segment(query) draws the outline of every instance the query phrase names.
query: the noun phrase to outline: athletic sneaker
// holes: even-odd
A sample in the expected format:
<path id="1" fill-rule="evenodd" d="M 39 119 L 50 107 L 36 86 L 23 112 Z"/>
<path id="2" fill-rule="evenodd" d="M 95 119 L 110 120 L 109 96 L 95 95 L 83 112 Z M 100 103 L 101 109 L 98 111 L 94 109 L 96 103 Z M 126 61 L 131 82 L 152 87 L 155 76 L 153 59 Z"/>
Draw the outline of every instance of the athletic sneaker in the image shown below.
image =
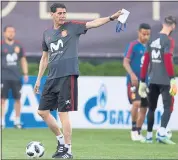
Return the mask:
<path id="1" fill-rule="evenodd" d="M 153 139 L 151 138 L 149 138 L 149 139 L 145 137 L 146 138 L 144 138 L 139 142 L 144 143 L 153 143 Z"/>
<path id="2" fill-rule="evenodd" d="M 15 123 L 14 128 L 18 129 L 22 129 L 23 127 L 23 125 L 21 124 L 16 124 Z"/>
<path id="3" fill-rule="evenodd" d="M 65 151 L 66 153 L 66 149 L 64 145 L 65 144 L 60 144 L 58 140 L 58 143 L 56 151 L 52 156 L 52 158 L 54 158 L 58 157 L 64 153 Z"/>
<path id="4" fill-rule="evenodd" d="M 140 141 L 145 139 L 145 138 L 142 134 L 138 134 L 136 137 L 136 141 Z"/>
<path id="5" fill-rule="evenodd" d="M 73 159 L 73 155 L 69 153 L 68 152 L 68 148 L 64 147 L 64 152 L 61 153 L 56 155 L 57 156 L 52 157 L 55 159 Z"/>
<path id="6" fill-rule="evenodd" d="M 66 153 L 64 153 L 58 156 L 53 157 L 55 158 L 64 159 L 73 159 L 73 155 L 68 153 L 67 151 Z"/>
<path id="7" fill-rule="evenodd" d="M 157 142 L 165 144 L 177 144 L 175 143 L 169 139 L 166 135 L 162 136 L 161 136 L 158 132 L 157 139 L 156 138 Z"/>
<path id="8" fill-rule="evenodd" d="M 131 139 L 132 141 L 136 141 L 137 140 L 136 137 L 138 133 L 137 131 L 131 131 Z"/>

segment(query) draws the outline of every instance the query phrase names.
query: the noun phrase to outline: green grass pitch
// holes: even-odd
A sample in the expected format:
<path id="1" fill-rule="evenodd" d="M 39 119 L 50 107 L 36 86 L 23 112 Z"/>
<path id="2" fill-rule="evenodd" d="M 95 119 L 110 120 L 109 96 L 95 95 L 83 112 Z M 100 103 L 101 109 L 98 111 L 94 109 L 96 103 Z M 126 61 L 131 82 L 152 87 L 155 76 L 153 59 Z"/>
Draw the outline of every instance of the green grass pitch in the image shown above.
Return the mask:
<path id="1" fill-rule="evenodd" d="M 170 145 L 158 144 L 156 141 L 152 144 L 142 144 L 138 142 L 132 142 L 130 139 L 130 130 L 122 130 L 90 129 L 92 130 L 86 129 L 73 129 L 72 145 L 72 149 L 73 153 L 75 159 L 178 159 L 178 136 L 178 132 L 173 132 L 173 139 L 177 144 L 175 145 Z M 10 129 L 4 129 L 2 132 L 2 159 L 27 159 L 25 152 L 25 148 L 27 144 L 31 141 L 38 141 L 42 142 L 45 147 L 45 154 L 41 159 L 51 159 L 51 155 L 55 152 L 56 146 L 56 139 L 51 132 L 47 129 L 26 129 L 22 130 Z"/>

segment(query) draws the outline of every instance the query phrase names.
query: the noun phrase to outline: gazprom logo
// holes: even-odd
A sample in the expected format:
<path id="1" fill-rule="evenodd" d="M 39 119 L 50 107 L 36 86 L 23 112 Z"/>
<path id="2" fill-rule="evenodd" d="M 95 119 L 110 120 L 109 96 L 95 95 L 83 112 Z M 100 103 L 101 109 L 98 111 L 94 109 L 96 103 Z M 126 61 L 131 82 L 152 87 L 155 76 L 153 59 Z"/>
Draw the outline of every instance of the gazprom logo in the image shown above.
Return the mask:
<path id="1" fill-rule="evenodd" d="M 100 125 L 104 124 L 115 125 L 121 125 L 130 126 L 131 124 L 131 114 L 130 109 L 124 109 L 124 105 L 123 107 L 119 107 L 117 103 L 111 103 L 116 105 L 113 109 L 108 102 L 108 93 L 104 84 L 103 83 L 99 89 L 99 90 L 98 94 L 88 99 L 85 104 L 84 109 L 84 113 L 86 118 L 91 124 Z M 160 122 L 161 116 L 161 112 L 159 111 L 156 112 L 155 123 L 157 126 Z M 147 124 L 147 120 L 146 118 L 144 123 L 145 125 Z M 122 99 L 119 100 L 122 101 Z M 112 96 L 112 93 L 111 94 Z"/>
<path id="2" fill-rule="evenodd" d="M 104 123 L 107 119 L 107 110 L 106 112 L 105 108 L 107 101 L 107 93 L 105 85 L 101 85 L 98 95 L 91 98 L 86 102 L 84 110 L 86 117 L 88 121 L 94 124 L 100 124 Z M 97 120 L 92 119 L 92 116 L 90 116 L 95 114 L 97 114 Z"/>

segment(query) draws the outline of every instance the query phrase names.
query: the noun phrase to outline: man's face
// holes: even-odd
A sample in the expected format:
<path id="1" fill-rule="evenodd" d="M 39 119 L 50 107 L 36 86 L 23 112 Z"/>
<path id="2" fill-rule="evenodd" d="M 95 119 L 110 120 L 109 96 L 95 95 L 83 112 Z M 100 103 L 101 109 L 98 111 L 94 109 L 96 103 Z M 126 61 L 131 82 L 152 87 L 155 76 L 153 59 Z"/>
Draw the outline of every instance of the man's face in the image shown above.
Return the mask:
<path id="1" fill-rule="evenodd" d="M 66 19 L 66 9 L 64 8 L 57 8 L 55 13 L 51 13 L 52 16 L 54 21 L 57 25 L 63 25 Z"/>
<path id="2" fill-rule="evenodd" d="M 4 33 L 5 40 L 6 39 L 8 39 L 10 41 L 14 40 L 15 34 L 15 28 L 11 27 L 7 27 Z"/>
<path id="3" fill-rule="evenodd" d="M 140 42 L 146 44 L 148 41 L 150 37 L 151 31 L 150 29 L 141 29 L 138 31 L 138 35 Z"/>

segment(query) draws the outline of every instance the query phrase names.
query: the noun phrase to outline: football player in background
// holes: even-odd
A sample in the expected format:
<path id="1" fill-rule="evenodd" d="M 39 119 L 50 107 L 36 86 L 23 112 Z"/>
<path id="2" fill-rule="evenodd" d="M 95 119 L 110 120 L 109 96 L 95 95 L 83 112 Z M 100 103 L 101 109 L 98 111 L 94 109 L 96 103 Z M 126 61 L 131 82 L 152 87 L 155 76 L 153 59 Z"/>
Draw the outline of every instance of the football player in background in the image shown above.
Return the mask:
<path id="1" fill-rule="evenodd" d="M 128 97 L 130 104 L 132 104 L 131 114 L 132 118 L 132 123 L 131 138 L 133 141 L 137 141 L 142 139 L 143 137 L 141 134 L 141 130 L 145 117 L 145 116 L 147 109 L 147 98 L 141 98 L 138 93 L 138 90 L 140 78 L 140 74 L 141 66 L 143 62 L 143 56 L 145 52 L 145 46 L 149 39 L 151 31 L 151 28 L 149 24 L 143 23 L 139 25 L 138 34 L 138 39 L 131 42 L 129 44 L 126 50 L 124 57 L 123 65 L 127 72 L 127 87 Z"/>
<path id="2" fill-rule="evenodd" d="M 22 84 L 21 79 L 21 73 L 20 64 L 24 75 L 24 81 L 27 82 L 28 80 L 28 65 L 24 51 L 22 46 L 14 39 L 15 37 L 15 28 L 12 26 L 6 26 L 4 29 L 4 39 L 1 43 L 1 47 L 2 71 L 1 92 L 1 127 L 4 128 L 5 126 L 5 102 L 7 98 L 8 100 L 8 94 L 10 90 L 12 91 L 12 95 L 15 100 L 15 105 L 14 103 L 15 111 L 15 117 L 14 126 L 19 129 L 22 128 L 21 119 L 20 121 L 21 104 L 20 100 L 21 94 L 20 92 Z"/>
<path id="3" fill-rule="evenodd" d="M 176 95 L 177 89 L 174 71 L 173 60 L 173 54 L 175 46 L 174 38 L 170 37 L 171 33 L 175 30 L 176 24 L 176 18 L 172 17 L 173 16 L 169 16 L 164 19 L 163 27 L 161 31 L 153 37 L 150 40 L 147 45 L 147 49 L 144 55 L 144 62 L 141 71 L 141 81 L 139 87 L 139 92 L 140 96 L 144 98 L 144 97 L 148 96 L 149 104 L 149 109 L 147 117 L 147 137 L 141 142 L 149 143 L 153 143 L 153 131 L 152 133 L 154 122 L 154 114 L 157 107 L 157 102 L 159 96 L 161 93 L 164 107 L 164 111 L 161 118 L 161 126 L 158 132 L 157 140 L 162 143 L 169 144 L 176 144 L 170 140 L 166 134 L 166 128 L 170 118 L 173 110 L 174 100 L 174 96 Z M 149 74 L 149 85 L 148 90 L 145 81 L 146 76 L 148 68 L 150 65 Z"/>

